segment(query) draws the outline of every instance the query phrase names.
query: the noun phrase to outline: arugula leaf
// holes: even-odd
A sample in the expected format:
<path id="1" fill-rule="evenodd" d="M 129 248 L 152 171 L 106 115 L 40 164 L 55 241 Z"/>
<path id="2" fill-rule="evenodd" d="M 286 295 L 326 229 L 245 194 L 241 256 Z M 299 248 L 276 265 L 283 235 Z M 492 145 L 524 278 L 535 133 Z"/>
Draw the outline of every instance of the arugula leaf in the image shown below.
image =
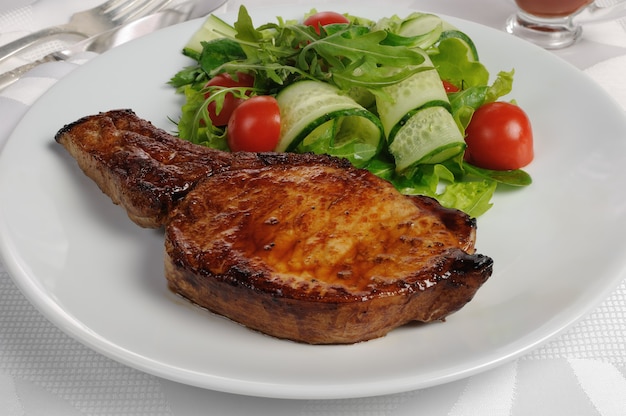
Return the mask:
<path id="1" fill-rule="evenodd" d="M 416 68 L 425 61 L 423 55 L 414 50 L 381 44 L 387 37 L 389 33 L 382 31 L 376 31 L 362 34 L 348 28 L 329 36 L 322 38 L 307 45 L 302 52 L 314 49 L 317 57 L 329 64 L 330 81 L 342 89 L 359 86 L 371 89 L 377 89 L 399 82 L 424 69 L 425 68 Z"/>
<path id="2" fill-rule="evenodd" d="M 178 72 L 170 79 L 169 84 L 176 88 L 202 81 L 203 80 L 208 81 L 206 74 L 198 65 L 187 67 Z"/>
<path id="3" fill-rule="evenodd" d="M 477 167 L 468 163 L 464 162 L 463 168 L 468 174 L 472 174 L 484 178 L 493 180 L 500 183 L 512 186 L 528 186 L 532 184 L 532 178 L 528 173 L 520 169 L 504 171 L 491 170 Z"/>
<path id="4" fill-rule="evenodd" d="M 370 63 L 401 68 L 408 65 L 418 65 L 424 62 L 424 57 L 418 52 L 411 49 L 380 44 L 387 37 L 387 33 L 383 31 L 378 31 L 356 34 L 354 28 L 348 28 L 312 42 L 303 48 L 304 54 L 309 49 L 315 49 L 318 55 L 323 58 L 334 67 L 343 68 L 342 60 L 353 62 L 363 60 Z"/>
<path id="5" fill-rule="evenodd" d="M 263 39 L 263 35 L 261 31 L 255 29 L 253 22 L 250 16 L 245 7 L 240 7 L 239 9 L 237 22 L 235 22 L 234 27 L 237 32 L 236 38 L 246 42 L 248 42 L 253 44 L 258 42 Z"/>
<path id="6" fill-rule="evenodd" d="M 182 91 L 185 95 L 186 101 L 182 108 L 182 114 L 177 124 L 178 130 L 178 135 L 193 143 L 198 144 L 217 149 L 229 151 L 224 130 L 213 126 L 211 123 L 207 108 L 206 100 L 203 92 L 197 90 L 190 86 L 185 86 Z"/>

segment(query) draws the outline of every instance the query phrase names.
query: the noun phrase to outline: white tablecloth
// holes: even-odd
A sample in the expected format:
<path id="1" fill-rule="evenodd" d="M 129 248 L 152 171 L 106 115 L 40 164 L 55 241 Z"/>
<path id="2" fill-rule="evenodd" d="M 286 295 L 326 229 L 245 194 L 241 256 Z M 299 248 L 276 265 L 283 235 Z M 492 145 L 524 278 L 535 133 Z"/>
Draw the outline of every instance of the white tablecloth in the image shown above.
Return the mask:
<path id="1" fill-rule="evenodd" d="M 83 346 L 52 325 L 34 309 L 18 290 L 0 262 L 0 415 L 14 416 L 21 415 L 171 415 L 176 416 L 206 414 L 225 415 L 446 415 L 450 416 L 527 415 L 587 415 L 626 416 L 626 280 L 614 290 L 606 300 L 581 321 L 561 335 L 521 358 L 485 373 L 437 387 L 380 397 L 340 400 L 282 400 L 247 397 L 205 390 L 180 384 L 143 373 L 113 361 Z M 626 28 L 624 20 L 585 27 L 585 38 L 574 47 L 554 53 L 586 72 L 611 93 L 626 110 Z M 0 45 L 50 23 L 62 23 L 72 12 L 95 5 L 99 1 L 5 0 L 0 7 Z M 20 118 L 40 95 L 56 81 L 93 56 L 88 53 L 71 62 L 46 64 L 29 73 L 22 81 L 0 92 L 0 147 Z M 417 0 L 396 2 L 413 8 L 460 17 L 500 29 L 513 6 L 509 0 Z M 278 1 L 249 0 L 246 5 L 282 3 Z M 232 0 L 222 11 L 235 9 L 241 2 Z M 17 59 L 8 65 L 15 65 L 24 61 Z"/>

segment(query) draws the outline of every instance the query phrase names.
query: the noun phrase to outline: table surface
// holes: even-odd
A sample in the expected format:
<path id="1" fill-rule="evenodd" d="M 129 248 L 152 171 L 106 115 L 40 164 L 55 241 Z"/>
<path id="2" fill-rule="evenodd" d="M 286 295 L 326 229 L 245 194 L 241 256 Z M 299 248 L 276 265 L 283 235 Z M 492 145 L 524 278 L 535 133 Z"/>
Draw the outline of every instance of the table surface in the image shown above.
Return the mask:
<path id="1" fill-rule="evenodd" d="M 195 388 L 143 373 L 106 358 L 75 341 L 53 326 L 32 307 L 15 286 L 0 262 L 0 415 L 188 415 L 205 414 L 228 415 L 490 415 L 626 415 L 626 280 L 601 304 L 578 323 L 551 341 L 517 360 L 476 376 L 432 388 L 378 397 L 340 400 L 282 400 L 240 396 Z M 626 20 L 585 26 L 583 39 L 573 47 L 552 52 L 591 76 L 626 108 L 626 88 L 618 67 L 608 65 L 615 62 L 626 70 Z M 95 0 L 76 0 L 56 1 L 50 10 L 51 0 L 5 0 L 0 7 L 0 44 L 50 24 L 61 23 L 74 12 L 99 3 Z M 514 10 L 513 2 L 508 0 L 401 0 L 394 3 L 410 8 L 458 17 L 502 30 L 504 21 Z M 57 80 L 82 63 L 78 61 L 58 64 L 45 80 L 33 77 L 0 92 L 0 145 L 33 101 Z M 303 1 L 284 1 L 251 0 L 243 2 L 231 0 L 220 12 L 235 10 L 242 3 L 249 7 L 260 5 L 307 3 Z"/>

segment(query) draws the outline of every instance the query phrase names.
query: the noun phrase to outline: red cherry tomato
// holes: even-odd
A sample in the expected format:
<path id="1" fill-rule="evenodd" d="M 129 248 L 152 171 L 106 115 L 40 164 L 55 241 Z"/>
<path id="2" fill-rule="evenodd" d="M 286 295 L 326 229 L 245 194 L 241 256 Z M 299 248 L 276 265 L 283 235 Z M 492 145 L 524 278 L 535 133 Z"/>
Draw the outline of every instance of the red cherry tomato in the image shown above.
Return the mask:
<path id="1" fill-rule="evenodd" d="M 314 14 L 305 19 L 303 23 L 308 26 L 313 26 L 318 35 L 320 32 L 320 27 L 325 26 L 331 24 L 348 24 L 349 20 L 343 15 L 335 12 L 329 11 L 322 11 Z"/>
<path id="2" fill-rule="evenodd" d="M 460 91 L 460 89 L 449 81 L 443 80 L 442 82 L 446 93 L 452 93 Z"/>
<path id="3" fill-rule="evenodd" d="M 509 170 L 522 168 L 531 162 L 534 156 L 532 130 L 530 120 L 524 111 L 518 106 L 504 102 L 492 102 L 479 107 L 474 113 L 470 122 L 466 129 L 466 143 L 465 160 L 478 167 L 495 170 Z"/>
<path id="4" fill-rule="evenodd" d="M 240 151 L 260 152 L 267 151 L 273 151 L 278 143 L 280 136 L 280 111 L 276 99 L 271 96 L 255 96 L 246 100 L 235 109 L 228 123 L 227 140 L 229 147 L 233 152 Z"/>
<path id="5" fill-rule="evenodd" d="M 207 107 L 211 121 L 215 126 L 225 126 L 230 118 L 232 113 L 237 106 L 241 104 L 244 100 L 240 98 L 236 98 L 232 93 L 225 93 L 223 104 L 218 114 L 216 108 L 217 106 L 215 101 L 210 101 Z M 237 73 L 237 80 L 233 79 L 230 74 L 225 73 L 221 73 L 212 78 L 206 85 L 208 87 L 212 86 L 229 87 L 253 87 L 254 83 L 254 77 L 245 73 Z M 210 95 L 216 91 L 205 93 L 205 98 L 209 98 Z"/>

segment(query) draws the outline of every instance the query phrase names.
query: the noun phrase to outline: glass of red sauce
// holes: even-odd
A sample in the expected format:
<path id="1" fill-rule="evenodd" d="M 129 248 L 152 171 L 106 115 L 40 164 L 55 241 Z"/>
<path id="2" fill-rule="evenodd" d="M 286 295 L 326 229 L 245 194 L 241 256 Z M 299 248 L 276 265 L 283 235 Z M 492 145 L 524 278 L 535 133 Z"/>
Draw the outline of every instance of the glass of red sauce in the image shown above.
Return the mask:
<path id="1" fill-rule="evenodd" d="M 514 15 L 510 16 L 506 23 L 506 31 L 519 37 L 532 42 L 547 49 L 555 49 L 567 47 L 575 43 L 582 35 L 582 24 L 618 19 L 626 16 L 626 1 L 617 1 L 610 5 L 602 6 L 606 1 L 602 2 L 591 0 L 515 0 L 518 10 Z"/>

